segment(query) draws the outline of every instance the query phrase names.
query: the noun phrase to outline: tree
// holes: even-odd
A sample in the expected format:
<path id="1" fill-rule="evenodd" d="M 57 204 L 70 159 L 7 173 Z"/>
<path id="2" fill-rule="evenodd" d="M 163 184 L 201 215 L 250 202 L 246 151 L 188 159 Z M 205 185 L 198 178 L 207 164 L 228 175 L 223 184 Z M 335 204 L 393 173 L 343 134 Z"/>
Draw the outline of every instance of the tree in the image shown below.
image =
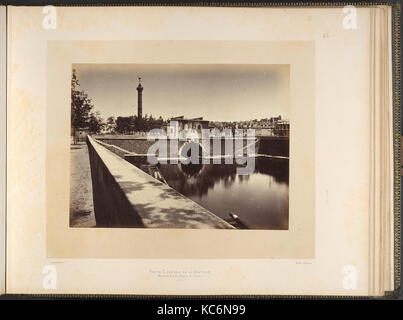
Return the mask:
<path id="1" fill-rule="evenodd" d="M 165 123 L 162 117 L 161 116 L 157 119 L 150 115 L 149 116 L 146 114 L 142 121 L 141 125 L 136 127 L 138 129 L 141 131 L 149 131 L 153 129 L 161 128 L 163 127 Z"/>
<path id="2" fill-rule="evenodd" d="M 106 123 L 106 129 L 108 132 L 109 133 L 115 133 L 116 127 L 116 118 L 112 116 L 111 116 L 107 118 Z"/>
<path id="3" fill-rule="evenodd" d="M 123 134 L 127 134 L 131 133 L 135 131 L 135 127 L 136 119 L 134 116 L 124 117 L 119 116 L 116 120 L 116 126 L 115 131 L 118 133 Z"/>
<path id="4" fill-rule="evenodd" d="M 92 133 L 99 133 L 103 128 L 103 121 L 100 117 L 98 112 L 93 112 L 94 105 L 93 105 L 92 101 L 84 91 L 80 89 L 80 85 L 79 81 L 77 77 L 77 73 L 75 69 L 72 70 L 71 89 L 71 129 L 74 139 L 74 143 L 76 143 L 76 131 L 81 128 L 87 128 Z"/>
<path id="5" fill-rule="evenodd" d="M 162 128 L 165 122 L 161 116 L 157 120 L 151 115 L 145 115 L 141 119 L 136 116 L 132 116 L 124 117 L 120 116 L 116 118 L 116 120 L 112 117 L 108 117 L 106 124 L 107 129 L 109 132 L 115 132 L 119 134 L 130 134 L 136 132 L 140 132 L 149 131 L 156 128 Z M 113 128 L 113 131 L 111 129 L 109 128 Z"/>
<path id="6" fill-rule="evenodd" d="M 106 126 L 103 120 L 100 116 L 99 112 L 92 112 L 89 117 L 88 122 L 88 128 L 89 132 L 93 134 L 97 134 L 101 132 L 105 127 Z"/>

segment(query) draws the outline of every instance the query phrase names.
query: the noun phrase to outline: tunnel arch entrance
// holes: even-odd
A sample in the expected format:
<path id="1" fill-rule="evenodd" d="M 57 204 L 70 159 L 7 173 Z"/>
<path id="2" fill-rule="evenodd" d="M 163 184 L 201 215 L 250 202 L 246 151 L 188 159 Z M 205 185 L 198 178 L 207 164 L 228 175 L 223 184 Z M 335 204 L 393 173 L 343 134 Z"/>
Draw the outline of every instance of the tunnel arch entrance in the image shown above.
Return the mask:
<path id="1" fill-rule="evenodd" d="M 190 141 L 183 144 L 181 148 L 179 150 L 179 154 L 180 162 L 183 164 L 199 164 L 202 162 L 201 160 L 205 154 L 205 152 L 203 146 L 199 143 L 194 141 Z"/>

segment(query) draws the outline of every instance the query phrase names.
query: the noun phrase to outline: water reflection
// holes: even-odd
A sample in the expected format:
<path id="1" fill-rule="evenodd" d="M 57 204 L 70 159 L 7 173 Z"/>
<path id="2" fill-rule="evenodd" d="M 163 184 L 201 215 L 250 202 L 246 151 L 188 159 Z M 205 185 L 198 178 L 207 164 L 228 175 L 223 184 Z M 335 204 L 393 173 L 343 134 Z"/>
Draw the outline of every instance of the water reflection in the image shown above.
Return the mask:
<path id="1" fill-rule="evenodd" d="M 188 164 L 188 165 L 180 163 L 179 166 L 179 167 L 183 174 L 184 174 L 189 177 L 191 177 L 200 174 L 204 166 L 205 165 L 199 164 Z"/>
<path id="2" fill-rule="evenodd" d="M 236 175 L 237 165 L 222 164 L 190 165 L 161 164 L 159 168 L 162 175 L 170 186 L 227 221 L 231 212 L 237 215 L 251 229 L 288 229 L 289 206 L 288 201 L 289 164 L 287 160 L 270 159 L 257 157 L 254 172 L 249 175 Z"/>

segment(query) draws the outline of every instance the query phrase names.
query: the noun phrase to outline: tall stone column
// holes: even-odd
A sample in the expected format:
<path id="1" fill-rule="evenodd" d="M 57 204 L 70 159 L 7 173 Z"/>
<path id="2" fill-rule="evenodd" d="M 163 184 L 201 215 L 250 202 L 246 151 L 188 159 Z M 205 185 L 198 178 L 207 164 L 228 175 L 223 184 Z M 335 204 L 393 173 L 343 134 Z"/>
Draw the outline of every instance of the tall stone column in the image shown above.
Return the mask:
<path id="1" fill-rule="evenodd" d="M 139 83 L 137 88 L 138 94 L 138 118 L 141 119 L 142 119 L 142 93 L 144 88 L 143 87 L 141 84 L 141 79 L 139 76 Z"/>

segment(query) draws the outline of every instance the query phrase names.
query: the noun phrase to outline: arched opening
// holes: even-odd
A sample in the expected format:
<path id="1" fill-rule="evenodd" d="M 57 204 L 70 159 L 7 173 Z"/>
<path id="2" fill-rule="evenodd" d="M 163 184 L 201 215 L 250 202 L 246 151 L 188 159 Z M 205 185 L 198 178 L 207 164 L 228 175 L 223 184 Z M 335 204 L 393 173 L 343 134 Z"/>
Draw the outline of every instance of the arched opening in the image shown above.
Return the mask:
<path id="1" fill-rule="evenodd" d="M 187 143 L 186 143 L 180 148 L 179 153 L 181 163 L 186 164 L 197 164 L 201 163 L 201 159 L 203 156 L 203 148 L 200 143 L 199 143 L 192 141 Z"/>

